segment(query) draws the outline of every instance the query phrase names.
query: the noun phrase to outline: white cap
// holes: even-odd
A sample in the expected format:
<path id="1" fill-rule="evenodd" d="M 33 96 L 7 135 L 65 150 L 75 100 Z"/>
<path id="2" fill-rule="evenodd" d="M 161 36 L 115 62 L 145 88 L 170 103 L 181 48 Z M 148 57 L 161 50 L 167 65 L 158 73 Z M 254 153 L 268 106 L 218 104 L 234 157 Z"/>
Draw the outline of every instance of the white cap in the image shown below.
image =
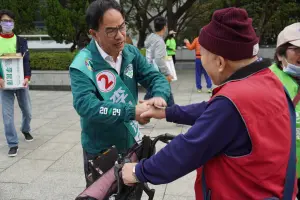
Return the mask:
<path id="1" fill-rule="evenodd" d="M 169 35 L 174 34 L 176 34 L 176 32 L 172 30 L 170 32 L 169 30 Z"/>
<path id="2" fill-rule="evenodd" d="M 282 30 L 278 36 L 277 41 L 277 46 L 275 47 L 278 47 L 284 44 L 289 43 L 295 46 L 300 47 L 300 22 L 299 22 L 292 24 L 286 27 Z"/>

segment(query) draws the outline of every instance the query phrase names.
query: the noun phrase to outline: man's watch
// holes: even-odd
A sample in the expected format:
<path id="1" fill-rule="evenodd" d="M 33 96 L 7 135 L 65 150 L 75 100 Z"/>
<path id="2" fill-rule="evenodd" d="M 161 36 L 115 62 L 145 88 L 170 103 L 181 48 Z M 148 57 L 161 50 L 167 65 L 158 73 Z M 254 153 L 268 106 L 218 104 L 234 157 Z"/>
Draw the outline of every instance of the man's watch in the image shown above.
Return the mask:
<path id="1" fill-rule="evenodd" d="M 136 166 L 136 164 L 133 168 L 132 174 L 135 179 L 136 182 L 139 183 L 139 181 L 136 175 L 135 170 Z"/>

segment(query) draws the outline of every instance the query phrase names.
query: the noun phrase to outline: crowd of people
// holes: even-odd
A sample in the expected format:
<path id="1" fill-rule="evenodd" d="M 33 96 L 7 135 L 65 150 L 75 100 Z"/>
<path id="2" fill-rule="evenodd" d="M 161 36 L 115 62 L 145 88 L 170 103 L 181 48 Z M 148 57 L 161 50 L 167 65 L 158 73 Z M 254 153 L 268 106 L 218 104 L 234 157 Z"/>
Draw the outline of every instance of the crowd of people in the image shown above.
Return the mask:
<path id="1" fill-rule="evenodd" d="M 187 39 L 183 40 L 189 50 L 195 50 L 195 71 L 197 92 L 202 92 L 201 75 L 205 76 L 208 92 L 213 93 L 208 101 L 182 106 L 175 104 L 171 89 L 172 74 L 168 65 L 168 57 L 172 57 L 171 61 L 176 65 L 176 32 L 171 29 L 165 39 L 168 27 L 166 18 L 159 16 L 154 21 L 154 32 L 149 35 L 145 41 L 146 57 L 134 46 L 126 43 L 132 43 L 126 35 L 125 13 L 116 0 L 96 0 L 90 4 L 86 12 L 86 22 L 92 39 L 76 56 L 70 66 L 70 76 L 74 107 L 81 119 L 81 140 L 83 151 L 84 172 L 87 188 L 95 182 L 94 173 L 91 163 L 114 145 L 120 153 L 125 152 L 143 137 L 139 127 L 150 122 L 151 118 L 162 119 L 174 123 L 192 126 L 186 133 L 180 134 L 155 155 L 138 163 L 128 163 L 123 166 L 122 173 L 124 183 L 130 186 L 138 182 L 148 182 L 156 185 L 169 183 L 191 172 L 196 170 L 195 193 L 196 199 L 228 200 L 237 199 L 296 199 L 298 189 L 297 182 L 300 166 L 295 160 L 300 154 L 300 95 L 299 91 L 300 77 L 300 22 L 286 26 L 278 36 L 274 63 L 259 56 L 259 40 L 253 27 L 252 20 L 245 9 L 231 7 L 215 11 L 209 24 L 199 29 L 199 35 L 191 44 Z M 17 97 L 23 116 L 21 131 L 28 142 L 34 140 L 30 133 L 31 107 L 28 86 L 31 74 L 29 63 L 29 54 L 26 40 L 13 33 L 15 16 L 11 11 L 1 10 L 0 54 L 20 52 L 24 57 L 24 89 L 2 90 L 2 111 L 6 138 L 9 148 L 8 156 L 16 156 L 18 151 L 18 137 L 14 126 L 13 109 L 15 95 Z M 143 101 L 138 102 L 138 83 L 148 90 Z M 0 88 L 4 86 L 3 76 L 1 72 L 0 77 Z M 213 90 L 212 84 L 217 85 Z"/>

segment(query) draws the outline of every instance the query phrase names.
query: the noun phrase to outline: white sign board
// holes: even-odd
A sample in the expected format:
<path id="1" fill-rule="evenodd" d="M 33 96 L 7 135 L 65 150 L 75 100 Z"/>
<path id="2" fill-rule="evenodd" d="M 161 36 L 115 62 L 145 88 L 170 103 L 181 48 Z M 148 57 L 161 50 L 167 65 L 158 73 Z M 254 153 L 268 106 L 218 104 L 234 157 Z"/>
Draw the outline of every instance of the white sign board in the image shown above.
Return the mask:
<path id="1" fill-rule="evenodd" d="M 23 60 L 23 57 L 20 55 L 22 54 L 8 54 L 0 56 L 0 65 L 5 86 L 4 85 L 4 89 L 17 89 L 24 88 L 23 84 L 24 80 Z"/>

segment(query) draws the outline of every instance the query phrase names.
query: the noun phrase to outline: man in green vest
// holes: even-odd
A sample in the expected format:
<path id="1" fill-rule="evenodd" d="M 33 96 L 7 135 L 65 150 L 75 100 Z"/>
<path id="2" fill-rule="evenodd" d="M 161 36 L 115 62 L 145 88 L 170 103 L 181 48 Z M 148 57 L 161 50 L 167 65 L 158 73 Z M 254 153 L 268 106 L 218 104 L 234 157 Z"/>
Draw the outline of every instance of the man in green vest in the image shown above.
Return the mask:
<path id="1" fill-rule="evenodd" d="M 165 107 L 170 95 L 170 85 L 163 75 L 147 62 L 136 47 L 125 43 L 126 39 L 126 23 L 124 17 L 124 13 L 119 4 L 114 0 L 95 0 L 88 8 L 86 12 L 86 20 L 89 27 L 89 31 L 93 39 L 87 47 L 81 50 L 72 63 L 70 67 L 70 76 L 74 107 L 80 116 L 82 130 L 81 139 L 84 155 L 84 168 L 87 185 L 88 186 L 94 181 L 91 175 L 90 165 L 90 161 L 112 146 L 116 146 L 119 152 L 124 152 L 136 142 L 141 141 L 141 136 L 138 123 L 144 124 L 150 121 L 141 118 L 140 114 L 148 110 L 150 105 L 154 105 L 160 107 Z M 138 95 L 138 83 L 152 92 L 153 97 L 145 102 L 137 105 Z"/>
<path id="2" fill-rule="evenodd" d="M 277 42 L 277 46 L 275 56 L 275 62 L 270 68 L 277 76 L 283 84 L 287 90 L 290 96 L 293 101 L 296 111 L 296 122 L 297 144 L 296 142 L 297 147 L 296 151 L 298 163 L 297 161 L 297 173 L 299 178 L 300 172 L 300 162 L 299 164 L 300 158 L 300 92 L 299 88 L 300 80 L 300 23 L 298 22 L 285 27 L 283 31 L 278 35 Z M 300 188 L 300 179 L 298 179 L 298 191 Z M 298 200 L 300 197 L 300 192 L 297 196 Z"/>

